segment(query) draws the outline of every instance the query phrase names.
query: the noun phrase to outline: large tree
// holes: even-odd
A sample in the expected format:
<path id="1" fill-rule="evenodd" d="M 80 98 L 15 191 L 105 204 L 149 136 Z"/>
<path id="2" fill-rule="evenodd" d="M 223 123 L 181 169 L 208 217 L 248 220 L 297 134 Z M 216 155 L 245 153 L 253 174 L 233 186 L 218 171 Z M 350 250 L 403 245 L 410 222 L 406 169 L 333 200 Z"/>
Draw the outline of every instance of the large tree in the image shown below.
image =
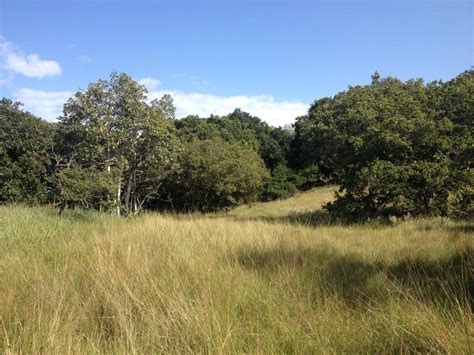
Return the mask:
<path id="1" fill-rule="evenodd" d="M 467 209 L 472 200 L 472 189 L 473 103 L 474 72 L 467 72 L 448 83 L 435 82 L 425 85 L 422 80 L 410 80 L 405 83 L 393 77 L 382 79 L 375 74 L 370 85 L 352 87 L 334 97 L 317 100 L 310 109 L 308 116 L 299 119 L 296 128 L 298 143 L 293 145 L 299 151 L 300 163 L 307 164 L 316 163 L 342 187 L 336 201 L 331 207 L 332 211 L 356 218 L 361 217 L 385 215 L 416 215 L 421 214 L 448 215 L 459 211 L 461 202 Z"/>
<path id="2" fill-rule="evenodd" d="M 167 119 L 171 108 L 165 112 L 159 100 L 150 105 L 146 104 L 146 89 L 127 75 L 114 72 L 108 81 L 103 80 L 90 84 L 86 90 L 80 91 L 73 95 L 64 106 L 64 114 L 60 119 L 60 129 L 61 153 L 66 160 L 85 168 L 93 168 L 111 176 L 116 176 L 113 189 L 109 188 L 110 192 L 107 197 L 110 206 L 114 205 L 119 213 L 122 207 L 127 215 L 136 213 L 146 205 L 148 201 L 159 196 L 162 183 L 168 174 L 172 173 L 180 147 L 174 131 L 174 125 Z"/>

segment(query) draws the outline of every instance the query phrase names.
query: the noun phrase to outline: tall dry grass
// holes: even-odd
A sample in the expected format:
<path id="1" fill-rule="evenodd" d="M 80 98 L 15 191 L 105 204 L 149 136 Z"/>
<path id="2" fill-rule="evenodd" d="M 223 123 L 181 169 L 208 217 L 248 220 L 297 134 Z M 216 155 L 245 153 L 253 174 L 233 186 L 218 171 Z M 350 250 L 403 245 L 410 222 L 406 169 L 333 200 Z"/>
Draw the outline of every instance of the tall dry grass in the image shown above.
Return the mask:
<path id="1" fill-rule="evenodd" d="M 415 220 L 390 226 L 361 225 L 355 226 L 309 226 L 292 223 L 238 220 L 225 217 L 144 215 L 127 221 L 101 214 L 67 211 L 61 219 L 49 208 L 0 207 L 0 351 L 4 353 L 151 353 L 155 352 L 268 353 L 378 353 L 437 352 L 467 354 L 473 352 L 474 241 L 472 224 L 438 219 Z"/>

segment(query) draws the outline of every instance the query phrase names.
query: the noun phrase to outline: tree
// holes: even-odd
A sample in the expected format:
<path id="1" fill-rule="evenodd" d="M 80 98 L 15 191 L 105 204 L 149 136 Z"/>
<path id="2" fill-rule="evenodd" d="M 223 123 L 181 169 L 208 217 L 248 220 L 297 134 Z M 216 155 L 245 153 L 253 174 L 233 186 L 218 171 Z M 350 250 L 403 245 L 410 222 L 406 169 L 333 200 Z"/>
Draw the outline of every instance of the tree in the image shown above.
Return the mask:
<path id="1" fill-rule="evenodd" d="M 175 185 L 173 203 L 175 208 L 186 210 L 199 210 L 204 212 L 224 209 L 255 200 L 258 195 L 258 191 L 268 174 L 263 162 L 255 151 L 238 143 L 232 142 L 226 142 L 218 138 L 206 140 L 195 140 L 187 144 L 185 151 L 180 160 L 181 172 L 173 181 Z"/>
<path id="2" fill-rule="evenodd" d="M 461 202 L 468 205 L 472 200 L 472 158 L 473 137 L 472 133 L 473 91 L 473 73 L 468 72 L 446 84 L 435 82 L 425 85 L 422 80 L 411 80 L 404 82 L 392 77 L 382 79 L 375 73 L 370 85 L 352 87 L 334 97 L 317 100 L 311 107 L 307 116 L 299 119 L 296 125 L 297 144 L 293 146 L 302 157 L 304 164 L 317 163 L 324 172 L 342 187 L 335 203 L 329 206 L 332 212 L 357 218 L 385 215 L 448 215 L 459 209 Z"/>
<path id="3" fill-rule="evenodd" d="M 236 142 L 248 146 L 257 151 L 269 169 L 272 170 L 279 164 L 287 165 L 287 156 L 292 137 L 289 132 L 280 128 L 275 128 L 262 121 L 257 117 L 251 115 L 236 108 L 233 112 L 226 116 L 216 116 L 212 115 L 208 118 L 200 118 L 197 116 L 189 116 L 176 122 L 178 133 L 184 140 L 191 141 L 196 138 L 203 139 L 220 138 L 228 142 Z"/>
<path id="4" fill-rule="evenodd" d="M 187 142 L 191 142 L 196 139 L 203 140 L 211 139 L 216 138 L 222 138 L 222 136 L 218 126 L 213 124 L 210 124 L 208 118 L 201 118 L 195 115 L 190 115 L 186 117 L 175 121 L 175 124 L 177 129 L 177 133 L 181 140 Z"/>
<path id="5" fill-rule="evenodd" d="M 437 103 L 436 110 L 436 118 L 444 122 L 448 125 L 452 124 L 452 129 L 450 132 L 450 141 L 452 145 L 449 156 L 452 163 L 450 167 L 450 180 L 452 183 L 450 189 L 454 207 L 453 214 L 459 217 L 465 217 L 474 216 L 474 159 L 472 158 L 474 155 L 474 71 L 470 70 L 465 72 L 444 84 L 439 86 L 438 90 L 433 93 Z"/>
<path id="6" fill-rule="evenodd" d="M 271 173 L 270 178 L 266 180 L 261 193 L 262 199 L 267 201 L 287 198 L 294 194 L 297 190 L 295 183 L 297 177 L 292 170 L 285 165 L 282 164 L 275 167 Z"/>
<path id="7" fill-rule="evenodd" d="M 109 80 L 100 80 L 77 92 L 64 104 L 64 113 L 57 123 L 48 123 L 22 110 L 20 104 L 3 98 L 0 105 L 0 202 L 57 203 L 63 208 L 71 206 L 109 210 L 128 215 L 137 213 L 144 208 L 212 211 L 227 208 L 259 198 L 265 200 L 288 197 L 298 189 L 304 189 L 330 182 L 338 184 L 340 188 L 335 201 L 326 207 L 334 214 L 357 219 L 382 216 L 433 215 L 467 217 L 474 215 L 474 74 L 472 69 L 447 82 L 436 81 L 425 84 L 420 78 L 403 82 L 393 77 L 383 78 L 375 72 L 369 85 L 353 86 L 333 97 L 316 100 L 305 116 L 298 117 L 293 131 L 272 127 L 258 118 L 238 109 L 228 115 L 203 118 L 194 115 L 176 121 L 172 97 L 167 95 L 148 104 L 146 98 L 147 90 L 123 73 L 112 73 Z"/>
<path id="8" fill-rule="evenodd" d="M 167 94 L 166 94 L 159 100 L 154 100 L 151 104 L 161 111 L 165 119 L 174 120 L 175 118 L 176 113 L 176 109 L 173 103 L 173 99 L 171 95 Z"/>
<path id="9" fill-rule="evenodd" d="M 235 142 L 248 147 L 256 151 L 265 163 L 266 167 L 270 170 L 271 176 L 261 191 L 261 198 L 267 200 L 287 197 L 293 194 L 297 189 L 294 181 L 296 176 L 294 172 L 287 168 L 287 157 L 292 136 L 291 133 L 280 128 L 275 128 L 270 126 L 258 118 L 236 108 L 232 113 L 226 116 L 212 116 L 208 118 L 200 118 L 196 116 L 189 116 L 181 120 L 176 121 L 179 136 L 185 141 L 190 142 L 196 139 L 204 140 L 217 138 L 229 142 Z"/>
<path id="10" fill-rule="evenodd" d="M 173 171 L 179 149 L 179 143 L 175 135 L 173 124 L 167 120 L 161 102 L 153 102 L 150 106 L 146 102 L 146 89 L 125 74 L 113 72 L 109 81 L 100 80 L 89 85 L 87 90 L 78 92 L 64 105 L 64 116 L 60 118 L 60 132 L 62 136 L 58 140 L 67 142 L 62 148 L 62 153 L 70 158 L 74 156 L 74 162 L 85 168 L 92 168 L 107 172 L 111 176 L 117 176 L 115 194 L 106 196 L 110 205 L 115 205 L 119 214 L 122 206 L 126 214 L 135 214 L 150 200 L 159 196 L 162 182 Z"/>
<path id="11" fill-rule="evenodd" d="M 250 115 L 250 114 L 239 109 L 235 109 L 232 113 L 226 116 L 226 118 L 238 124 L 242 127 L 241 130 L 249 130 L 253 131 L 258 143 L 258 152 L 268 168 L 272 170 L 279 165 L 287 165 L 287 157 L 292 137 L 289 132 L 281 128 L 272 127 L 257 117 Z"/>
<path id="12" fill-rule="evenodd" d="M 51 162 L 48 154 L 52 145 L 53 129 L 52 125 L 29 113 L 21 110 L 21 104 L 4 98 L 0 102 L 0 202 L 47 203 L 51 197 L 49 181 L 51 170 Z"/>

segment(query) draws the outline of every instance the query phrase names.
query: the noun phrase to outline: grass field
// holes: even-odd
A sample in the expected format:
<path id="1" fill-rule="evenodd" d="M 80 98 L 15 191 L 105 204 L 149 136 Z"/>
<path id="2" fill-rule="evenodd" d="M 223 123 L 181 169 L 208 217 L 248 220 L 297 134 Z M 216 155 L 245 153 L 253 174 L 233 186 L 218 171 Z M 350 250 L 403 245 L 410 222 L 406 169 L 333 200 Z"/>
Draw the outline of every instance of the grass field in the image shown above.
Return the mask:
<path id="1" fill-rule="evenodd" d="M 389 225 L 371 224 L 347 226 L 319 223 L 299 223 L 305 220 L 291 216 L 309 216 L 312 209 L 331 198 L 331 188 L 322 188 L 295 196 L 289 200 L 238 208 L 224 216 L 164 216 L 149 214 L 126 220 L 104 214 L 68 211 L 59 219 L 51 208 L 0 207 L 0 353 L 149 353 L 153 352 L 260 353 L 395 353 L 426 352 L 464 354 L 473 353 L 474 261 L 474 224 L 440 219 L 420 219 Z"/>

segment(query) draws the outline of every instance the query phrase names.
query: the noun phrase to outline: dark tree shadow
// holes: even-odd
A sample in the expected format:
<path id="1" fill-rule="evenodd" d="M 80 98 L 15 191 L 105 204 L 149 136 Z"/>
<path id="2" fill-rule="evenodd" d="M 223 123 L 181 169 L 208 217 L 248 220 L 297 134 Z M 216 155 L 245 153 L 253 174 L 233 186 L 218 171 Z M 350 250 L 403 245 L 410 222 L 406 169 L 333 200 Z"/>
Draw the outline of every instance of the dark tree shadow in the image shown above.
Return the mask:
<path id="1" fill-rule="evenodd" d="M 88 223 L 92 223 L 100 220 L 109 218 L 114 215 L 108 213 L 95 211 L 96 210 L 87 210 L 79 208 L 75 208 L 65 209 L 59 216 L 57 209 L 51 208 L 47 210 L 48 217 L 49 216 L 63 220 L 74 222 Z"/>
<path id="2" fill-rule="evenodd" d="M 420 258 L 407 258 L 395 264 L 388 264 L 382 261 L 370 263 L 364 260 L 357 254 L 343 254 L 329 247 L 293 249 L 281 247 L 262 251 L 241 248 L 235 255 L 235 261 L 248 270 L 259 273 L 263 277 L 273 278 L 276 273 L 290 269 L 304 279 L 304 283 L 320 291 L 313 293 L 318 297 L 338 295 L 349 305 L 366 304 L 376 301 L 381 302 L 388 299 L 389 293 L 396 293 L 403 297 L 407 296 L 439 304 L 445 307 L 457 307 L 461 304 L 472 311 L 474 307 L 474 249 L 460 249 L 447 258 L 433 261 Z M 387 287 L 387 279 L 396 287 Z"/>
<path id="3" fill-rule="evenodd" d="M 381 298 L 380 291 L 370 285 L 371 278 L 378 272 L 377 266 L 364 261 L 356 255 L 343 255 L 330 248 L 319 249 L 307 248 L 295 250 L 278 248 L 262 251 L 241 249 L 236 256 L 236 261 L 245 268 L 259 273 L 264 277 L 273 277 L 277 273 L 283 270 L 291 269 L 304 279 L 304 283 L 314 290 L 314 297 L 330 298 L 336 295 L 342 298 L 349 304 L 355 304 L 362 301 L 366 301 Z"/>
<path id="4" fill-rule="evenodd" d="M 236 220 L 250 220 L 263 221 L 271 223 L 279 223 L 299 225 L 303 225 L 311 227 L 326 226 L 334 226 L 332 225 L 344 226 L 365 225 L 369 224 L 372 226 L 376 225 L 381 228 L 388 227 L 392 225 L 388 219 L 384 218 L 368 221 L 359 221 L 349 218 L 334 217 L 328 212 L 324 210 L 317 210 L 309 212 L 292 213 L 286 216 L 277 216 L 279 217 L 265 216 L 239 217 L 230 216 L 229 218 Z"/>
<path id="5" fill-rule="evenodd" d="M 408 258 L 404 259 L 395 265 L 388 267 L 385 271 L 389 278 L 399 284 L 402 288 L 414 291 L 413 294 L 420 298 L 443 304 L 449 304 L 454 305 L 458 302 L 474 311 L 474 249 L 468 248 L 463 248 L 458 250 L 449 257 L 434 261 L 430 260 Z"/>
<path id="6" fill-rule="evenodd" d="M 474 221 L 470 222 L 471 221 L 463 221 L 462 224 L 448 227 L 449 230 L 454 232 L 465 233 L 473 233 L 474 235 Z"/>

